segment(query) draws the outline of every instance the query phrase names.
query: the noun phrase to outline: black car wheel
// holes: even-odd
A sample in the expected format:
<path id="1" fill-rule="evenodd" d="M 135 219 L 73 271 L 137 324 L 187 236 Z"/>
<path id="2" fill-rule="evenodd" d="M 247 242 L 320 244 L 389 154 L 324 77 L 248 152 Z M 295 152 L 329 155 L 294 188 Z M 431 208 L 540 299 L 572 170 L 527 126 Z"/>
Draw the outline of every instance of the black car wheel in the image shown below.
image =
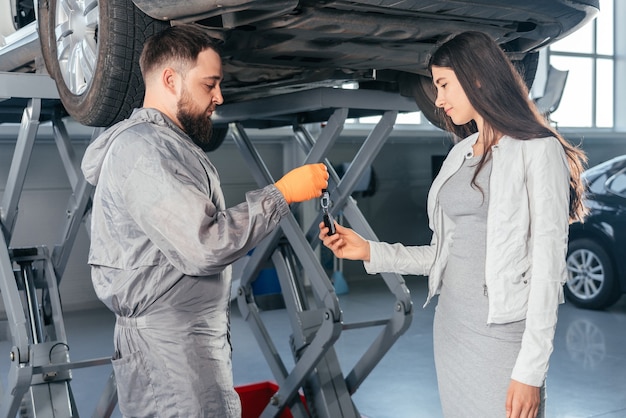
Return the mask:
<path id="1" fill-rule="evenodd" d="M 223 142 L 227 136 L 229 129 L 228 125 L 213 125 L 211 136 L 209 143 L 201 145 L 202 150 L 205 152 L 211 152 L 217 150 Z"/>
<path id="2" fill-rule="evenodd" d="M 437 92 L 433 84 L 432 78 L 422 75 L 404 73 L 399 78 L 400 93 L 405 96 L 414 98 L 418 108 L 426 119 L 434 125 L 446 131 L 446 128 L 443 113 L 435 104 Z M 522 77 L 526 86 L 530 89 L 535 78 L 539 59 L 539 53 L 529 53 L 520 61 L 512 61 L 515 67 Z"/>
<path id="3" fill-rule="evenodd" d="M 89 126 L 108 126 L 129 116 L 133 108 L 141 105 L 144 90 L 138 61 L 144 41 L 149 36 L 169 26 L 169 23 L 150 18 L 135 7 L 131 0 L 94 0 L 83 2 L 67 0 L 49 0 L 39 3 L 39 30 L 43 57 L 47 70 L 56 83 L 62 103 L 69 114 L 81 124 Z"/>
<path id="4" fill-rule="evenodd" d="M 589 239 L 579 239 L 570 242 L 567 258 L 568 280 L 564 290 L 568 300 L 578 307 L 589 309 L 603 309 L 609 307 L 619 299 L 620 293 L 611 258 L 605 250 L 597 243 Z"/>

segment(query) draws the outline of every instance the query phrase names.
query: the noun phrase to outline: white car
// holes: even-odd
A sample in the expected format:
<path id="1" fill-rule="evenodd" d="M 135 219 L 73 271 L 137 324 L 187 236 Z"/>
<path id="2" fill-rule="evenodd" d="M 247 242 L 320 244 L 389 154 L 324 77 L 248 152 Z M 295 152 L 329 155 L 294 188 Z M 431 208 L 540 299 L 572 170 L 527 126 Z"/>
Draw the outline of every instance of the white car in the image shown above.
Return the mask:
<path id="1" fill-rule="evenodd" d="M 42 57 L 47 71 L 56 82 L 63 105 L 69 114 L 84 125 L 107 126 L 126 117 L 140 103 L 143 94 L 138 59 L 145 37 L 170 25 L 191 21 L 203 26 L 215 37 L 223 41 L 224 74 L 223 93 L 229 103 L 264 96 L 325 85 L 336 86 L 349 81 L 363 89 L 377 89 L 395 92 L 414 98 L 423 114 L 435 124 L 439 124 L 433 101 L 431 82 L 426 68 L 431 53 L 438 43 L 461 31 L 470 30 L 484 31 L 496 39 L 519 66 L 528 85 L 532 84 L 537 66 L 539 49 L 567 35 L 596 16 L 600 0 L 486 0 L 479 2 L 464 0 L 415 0 L 395 1 L 373 0 L 196 0 L 187 1 L 116 0 L 0 0 L 1 22 L 0 33 L 6 42 L 0 48 L 0 71 L 44 71 L 38 56 Z M 14 36 L 21 31 L 38 34 L 40 49 L 33 53 L 33 40 Z M 9 54 L 11 40 L 24 50 L 23 54 Z"/>

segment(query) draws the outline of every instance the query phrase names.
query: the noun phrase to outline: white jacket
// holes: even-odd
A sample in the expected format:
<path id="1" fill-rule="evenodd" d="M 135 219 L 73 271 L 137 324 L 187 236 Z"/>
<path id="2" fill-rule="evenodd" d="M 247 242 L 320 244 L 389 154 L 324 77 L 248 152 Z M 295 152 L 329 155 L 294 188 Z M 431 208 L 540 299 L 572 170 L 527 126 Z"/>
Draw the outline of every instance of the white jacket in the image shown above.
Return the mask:
<path id="1" fill-rule="evenodd" d="M 566 155 L 560 142 L 554 137 L 525 140 L 518 140 L 504 136 L 492 150 L 493 163 L 489 186 L 490 195 L 487 222 L 487 237 L 485 277 L 489 300 L 488 323 L 506 323 L 526 319 L 526 326 L 519 355 L 512 374 L 512 379 L 534 386 L 541 386 L 545 379 L 551 354 L 559 304 L 563 302 L 563 285 L 567 279 L 566 260 L 569 220 L 569 170 Z M 440 291 L 443 270 L 446 264 L 455 223 L 440 208 L 438 197 L 441 187 L 461 166 L 466 154 L 470 154 L 479 134 L 474 134 L 460 142 L 450 151 L 430 189 L 427 208 L 430 228 L 433 232 L 431 245 L 409 246 L 376 242 L 370 242 L 370 261 L 364 263 L 367 273 L 389 272 L 429 276 L 429 292 L 426 304 Z"/>

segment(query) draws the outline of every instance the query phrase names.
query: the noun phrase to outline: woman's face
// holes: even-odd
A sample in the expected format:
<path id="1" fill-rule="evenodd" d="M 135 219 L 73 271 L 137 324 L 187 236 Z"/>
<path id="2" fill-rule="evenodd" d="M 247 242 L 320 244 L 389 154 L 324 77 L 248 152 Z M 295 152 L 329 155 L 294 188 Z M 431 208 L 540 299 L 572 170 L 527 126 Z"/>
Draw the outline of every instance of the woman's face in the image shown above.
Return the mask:
<path id="1" fill-rule="evenodd" d="M 443 109 L 446 115 L 450 117 L 455 125 L 463 125 L 473 120 L 478 122 L 479 115 L 469 101 L 456 75 L 452 69 L 448 67 L 431 66 L 432 77 L 437 90 L 437 96 L 435 102 L 436 106 Z"/>

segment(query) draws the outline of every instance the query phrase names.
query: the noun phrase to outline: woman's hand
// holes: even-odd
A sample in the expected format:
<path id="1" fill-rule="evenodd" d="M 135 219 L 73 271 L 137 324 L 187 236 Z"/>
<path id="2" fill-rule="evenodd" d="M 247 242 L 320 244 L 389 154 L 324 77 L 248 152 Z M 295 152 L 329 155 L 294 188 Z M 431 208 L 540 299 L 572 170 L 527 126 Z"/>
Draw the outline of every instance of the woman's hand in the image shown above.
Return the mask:
<path id="1" fill-rule="evenodd" d="M 540 388 L 538 387 L 527 385 L 512 379 L 507 393 L 506 406 L 506 418 L 535 418 L 537 415 L 540 403 Z"/>
<path id="2" fill-rule="evenodd" d="M 336 257 L 353 260 L 369 261 L 370 257 L 370 249 L 369 242 L 364 239 L 351 229 L 335 223 L 336 233 L 332 235 L 328 235 L 329 230 L 322 221 L 319 226 L 320 230 L 319 238 L 322 240 L 323 244 L 331 250 Z"/>

